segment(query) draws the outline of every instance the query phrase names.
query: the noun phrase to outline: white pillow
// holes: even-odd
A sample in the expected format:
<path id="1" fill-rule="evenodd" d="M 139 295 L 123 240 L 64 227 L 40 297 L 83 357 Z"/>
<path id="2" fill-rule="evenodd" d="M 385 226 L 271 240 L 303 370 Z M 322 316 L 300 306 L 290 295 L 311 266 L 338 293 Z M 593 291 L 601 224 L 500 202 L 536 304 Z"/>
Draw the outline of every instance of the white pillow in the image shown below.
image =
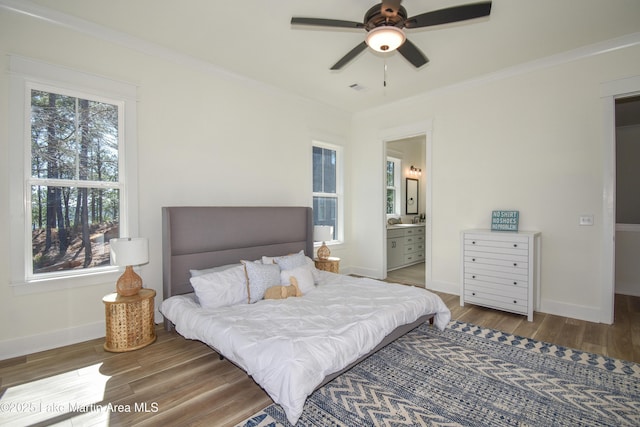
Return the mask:
<path id="1" fill-rule="evenodd" d="M 264 298 L 265 290 L 272 286 L 280 285 L 280 267 L 276 264 L 259 264 L 248 261 L 241 261 L 244 265 L 246 271 L 248 294 L 248 303 L 254 303 Z"/>
<path id="2" fill-rule="evenodd" d="M 288 270 L 282 270 L 280 274 L 280 279 L 283 284 L 288 285 L 290 284 L 290 277 L 294 277 L 297 279 L 299 288 L 303 295 L 307 294 L 315 289 L 314 279 L 312 274 L 310 270 L 307 266 L 303 266 Z"/>
<path id="3" fill-rule="evenodd" d="M 221 266 L 198 270 L 194 269 L 189 269 L 191 277 L 199 276 L 202 275 L 214 272 L 219 272 L 235 267 L 242 265 L 240 264 L 230 264 L 226 265 Z"/>
<path id="4" fill-rule="evenodd" d="M 211 309 L 240 304 L 246 304 L 248 300 L 248 294 L 246 280 L 245 270 L 243 265 L 237 265 L 225 270 L 205 274 L 193 277 L 190 280 L 200 304 L 203 308 Z"/>

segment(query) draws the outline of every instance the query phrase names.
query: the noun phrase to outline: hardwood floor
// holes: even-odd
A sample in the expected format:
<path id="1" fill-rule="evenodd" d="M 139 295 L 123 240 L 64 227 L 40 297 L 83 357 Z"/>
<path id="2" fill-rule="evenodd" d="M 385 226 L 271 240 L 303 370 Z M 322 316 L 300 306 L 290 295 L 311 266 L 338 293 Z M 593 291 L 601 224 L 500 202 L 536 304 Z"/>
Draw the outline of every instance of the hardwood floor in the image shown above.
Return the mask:
<path id="1" fill-rule="evenodd" d="M 200 342 L 186 340 L 176 333 L 165 332 L 158 324 L 156 342 L 145 348 L 127 353 L 108 353 L 103 350 L 103 338 L 7 360 L 0 361 L 0 425 L 20 426 L 29 425 L 138 426 L 153 425 L 232 426 L 271 403 L 270 398 L 242 371 L 226 360 L 219 360 L 216 353 Z M 438 293 L 453 313 L 451 318 L 519 335 L 640 363 L 640 297 L 616 296 L 616 325 L 603 325 L 536 312 L 533 322 L 528 322 L 525 317 L 470 305 L 460 308 L 458 296 Z"/>
<path id="2" fill-rule="evenodd" d="M 392 282 L 414 285 L 420 287 L 424 287 L 425 279 L 425 263 L 415 264 L 411 266 L 398 269 L 387 272 L 387 281 Z"/>

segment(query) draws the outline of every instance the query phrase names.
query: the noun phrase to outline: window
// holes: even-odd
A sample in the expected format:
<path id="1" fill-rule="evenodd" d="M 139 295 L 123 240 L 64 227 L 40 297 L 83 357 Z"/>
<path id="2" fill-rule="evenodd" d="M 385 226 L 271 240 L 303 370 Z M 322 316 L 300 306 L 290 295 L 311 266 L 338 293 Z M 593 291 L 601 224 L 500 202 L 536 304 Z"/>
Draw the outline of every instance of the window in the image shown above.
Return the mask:
<path id="1" fill-rule="evenodd" d="M 400 189 L 401 181 L 400 177 L 401 169 L 401 160 L 394 157 L 387 157 L 386 168 L 386 212 L 387 216 L 397 216 L 401 215 L 400 201 L 401 197 L 401 187 Z"/>
<path id="2" fill-rule="evenodd" d="M 326 225 L 333 226 L 334 235 L 332 240 L 341 240 L 342 232 L 342 188 L 341 177 L 342 173 L 341 168 L 341 150 L 339 147 L 322 143 L 314 142 L 313 147 L 313 201 L 314 225 Z"/>
<path id="3" fill-rule="evenodd" d="M 131 138 L 135 123 L 135 87 L 69 70 L 12 56 L 11 66 L 14 73 L 11 89 L 12 102 L 23 107 L 10 118 L 12 158 L 20 161 L 12 162 L 12 177 L 25 177 L 21 186 L 17 179 L 11 181 L 12 201 L 21 198 L 25 210 L 19 217 L 20 225 L 12 228 L 12 283 L 16 284 L 82 276 L 92 273 L 114 271 L 109 258 L 109 239 L 138 232 L 132 225 L 137 212 L 131 209 L 135 195 L 135 174 L 127 174 L 128 162 L 135 161 L 135 139 Z"/>
<path id="4" fill-rule="evenodd" d="M 31 273 L 34 277 L 44 273 L 104 266 L 110 263 L 107 236 L 118 236 L 120 208 L 118 163 L 119 147 L 119 108 L 117 104 L 64 94 L 61 90 L 46 88 L 36 85 L 30 85 L 30 99 L 31 171 L 28 182 L 31 211 L 32 257 Z"/>

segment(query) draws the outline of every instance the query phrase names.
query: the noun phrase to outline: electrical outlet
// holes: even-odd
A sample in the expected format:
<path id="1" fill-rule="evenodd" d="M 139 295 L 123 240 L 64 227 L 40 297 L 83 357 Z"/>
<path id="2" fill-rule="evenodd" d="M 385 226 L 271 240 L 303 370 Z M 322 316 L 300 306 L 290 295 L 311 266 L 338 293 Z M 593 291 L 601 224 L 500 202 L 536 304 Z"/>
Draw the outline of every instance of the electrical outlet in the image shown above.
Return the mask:
<path id="1" fill-rule="evenodd" d="M 592 215 L 581 215 L 579 218 L 579 225 L 582 226 L 592 226 L 594 223 L 594 216 Z"/>

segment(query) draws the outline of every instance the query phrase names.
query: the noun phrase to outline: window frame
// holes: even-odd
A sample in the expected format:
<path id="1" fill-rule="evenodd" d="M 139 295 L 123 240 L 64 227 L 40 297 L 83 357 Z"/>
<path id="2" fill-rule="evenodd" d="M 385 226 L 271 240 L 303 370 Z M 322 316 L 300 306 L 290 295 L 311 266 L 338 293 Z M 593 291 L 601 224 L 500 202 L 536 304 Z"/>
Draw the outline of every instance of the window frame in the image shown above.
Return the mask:
<path id="1" fill-rule="evenodd" d="M 336 193 L 314 192 L 312 183 L 312 206 L 314 197 L 320 197 L 335 198 L 337 205 L 336 220 L 337 224 L 334 232 L 336 239 L 324 243 L 328 245 L 335 245 L 344 243 L 344 186 L 343 159 L 343 148 L 339 145 L 313 140 L 311 150 L 311 171 L 313 177 L 313 148 L 316 147 L 335 151 L 336 155 Z M 314 246 L 320 246 L 322 242 L 314 242 Z"/>
<path id="2" fill-rule="evenodd" d="M 10 176 L 11 237 L 10 242 L 10 284 L 17 294 L 101 284 L 115 280 L 118 274 L 118 266 L 104 266 L 51 273 L 33 274 L 32 267 L 33 258 L 31 232 L 31 184 L 37 181 L 31 175 L 31 89 L 41 90 L 110 103 L 118 106 L 119 121 L 118 144 L 118 165 L 119 171 L 117 188 L 120 192 L 120 213 L 119 224 L 121 236 L 138 236 L 137 182 L 136 97 L 137 89 L 134 85 L 18 56 L 10 56 L 10 88 L 9 97 L 12 107 L 9 114 Z M 60 183 L 60 179 L 50 181 Z M 82 184 L 95 184 L 93 181 Z M 65 181 L 64 187 L 70 183 Z"/>
<path id="3" fill-rule="evenodd" d="M 394 190 L 396 196 L 394 200 L 394 213 L 386 213 L 386 200 L 385 201 L 385 211 L 387 219 L 392 218 L 400 217 L 402 214 L 401 204 L 402 196 L 402 159 L 391 155 L 387 155 L 385 165 L 386 165 L 390 162 L 394 162 L 394 185 L 392 186 L 386 185 L 385 198 L 386 199 L 386 192 L 390 189 Z M 385 184 L 386 182 L 386 167 L 385 169 Z"/>

